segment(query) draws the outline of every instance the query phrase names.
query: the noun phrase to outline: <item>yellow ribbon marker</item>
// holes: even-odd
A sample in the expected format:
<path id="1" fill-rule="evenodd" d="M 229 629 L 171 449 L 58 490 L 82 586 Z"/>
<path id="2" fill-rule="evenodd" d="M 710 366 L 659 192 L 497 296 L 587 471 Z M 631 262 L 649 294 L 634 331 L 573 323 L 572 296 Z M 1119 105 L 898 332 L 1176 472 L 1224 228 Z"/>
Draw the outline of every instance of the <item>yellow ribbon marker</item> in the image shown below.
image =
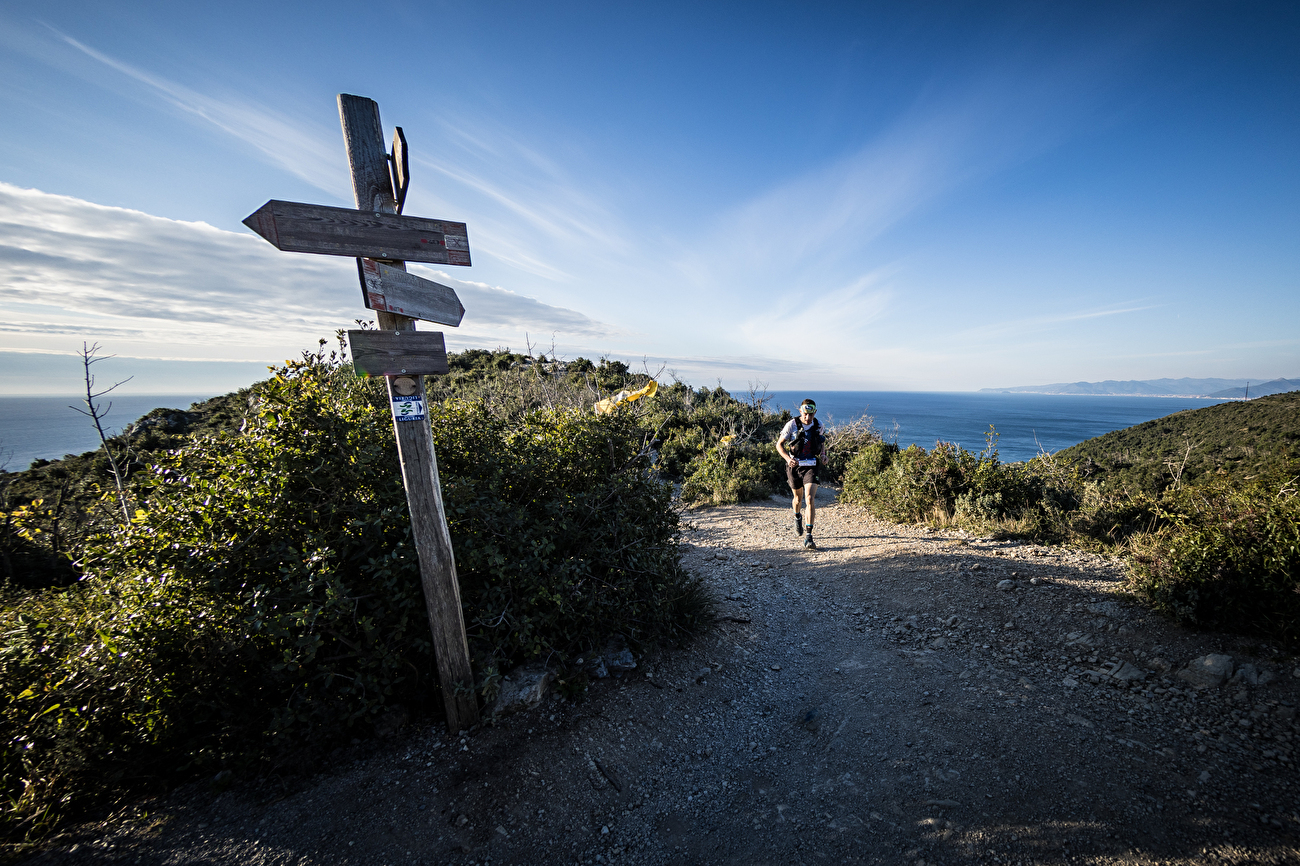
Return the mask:
<path id="1" fill-rule="evenodd" d="M 624 402 L 633 402 L 645 398 L 653 397 L 657 392 L 657 383 L 654 379 L 643 387 L 635 391 L 624 390 L 611 397 L 603 399 L 595 403 L 594 409 L 597 414 L 608 414 L 617 406 Z"/>

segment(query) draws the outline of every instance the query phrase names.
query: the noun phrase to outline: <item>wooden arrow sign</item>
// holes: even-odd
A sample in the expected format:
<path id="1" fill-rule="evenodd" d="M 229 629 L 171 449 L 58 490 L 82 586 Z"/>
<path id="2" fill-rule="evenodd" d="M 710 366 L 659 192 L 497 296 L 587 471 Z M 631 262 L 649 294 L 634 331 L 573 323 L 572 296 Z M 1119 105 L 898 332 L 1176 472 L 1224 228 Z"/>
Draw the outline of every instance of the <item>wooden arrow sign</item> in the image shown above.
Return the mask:
<path id="1" fill-rule="evenodd" d="M 242 222 L 282 251 L 288 251 L 465 266 L 471 265 L 466 224 L 394 214 L 271 200 Z"/>
<path id="2" fill-rule="evenodd" d="M 360 258 L 358 264 L 365 304 L 369 309 L 397 314 L 456 327 L 461 323 L 465 310 L 453 288 L 415 275 L 372 259 Z"/>
<path id="3" fill-rule="evenodd" d="M 446 374 L 449 370 L 443 334 L 435 332 L 398 331 L 388 330 L 348 330 L 348 343 L 351 350 L 354 369 L 358 374 L 369 376 L 431 375 Z"/>

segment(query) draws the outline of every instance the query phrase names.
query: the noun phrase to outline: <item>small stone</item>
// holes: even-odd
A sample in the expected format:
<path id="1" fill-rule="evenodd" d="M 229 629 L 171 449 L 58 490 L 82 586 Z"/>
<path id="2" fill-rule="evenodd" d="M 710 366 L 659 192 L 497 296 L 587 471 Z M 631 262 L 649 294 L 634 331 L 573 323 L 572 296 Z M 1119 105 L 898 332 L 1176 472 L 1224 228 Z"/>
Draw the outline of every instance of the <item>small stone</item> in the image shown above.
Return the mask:
<path id="1" fill-rule="evenodd" d="M 996 588 L 1001 591 L 1009 591 L 1014 589 L 1015 582 L 1009 579 L 1003 579 L 997 583 Z"/>
<path id="2" fill-rule="evenodd" d="M 930 643 L 931 648 L 936 649 L 942 649 L 947 648 L 948 644 L 945 638 L 941 637 L 938 637 L 933 639 Z"/>
<path id="3" fill-rule="evenodd" d="M 460 814 L 457 818 L 455 823 L 457 827 L 462 827 L 469 823 L 469 820 L 466 815 Z"/>
<path id="4" fill-rule="evenodd" d="M 1131 682 L 1140 681 L 1146 678 L 1147 673 L 1138 668 L 1129 662 L 1125 661 L 1116 664 L 1110 674 L 1113 679 L 1126 683 Z"/>
<path id="5" fill-rule="evenodd" d="M 499 825 L 496 829 L 496 832 L 504 837 L 508 837 L 509 834 L 504 827 Z"/>
<path id="6" fill-rule="evenodd" d="M 699 670 L 695 673 L 694 677 L 696 684 L 702 684 L 705 679 L 713 672 L 712 668 L 707 667 Z"/>
<path id="7" fill-rule="evenodd" d="M 1296 708 L 1292 706 L 1280 706 L 1274 711 L 1277 718 L 1285 720 L 1291 720 L 1295 718 L 1296 714 Z"/>
<path id="8" fill-rule="evenodd" d="M 601 835 L 609 835 L 610 831 L 607 825 L 602 827 L 600 831 Z"/>
<path id="9" fill-rule="evenodd" d="M 1247 663 L 1241 665 L 1233 676 L 1230 682 L 1254 686 L 1259 684 L 1259 675 L 1255 665 Z"/>
<path id="10" fill-rule="evenodd" d="M 1211 777 L 1209 771 L 1203 771 L 1198 775 L 1198 780 L 1201 784 L 1205 784 L 1209 781 Z"/>
<path id="11" fill-rule="evenodd" d="M 616 673 L 629 672 L 636 669 L 637 665 L 634 656 L 630 650 L 623 649 L 619 650 L 607 650 L 603 658 L 609 673 Z"/>
<path id="12" fill-rule="evenodd" d="M 1211 654 L 1194 659 L 1185 669 L 1178 672 L 1177 677 L 1182 680 L 1198 688 L 1213 688 L 1222 685 L 1232 673 L 1233 661 L 1231 656 L 1224 654 Z"/>
<path id="13" fill-rule="evenodd" d="M 531 708 L 540 704 L 546 695 L 550 684 L 555 678 L 555 674 L 539 664 L 515 668 L 503 678 L 498 696 L 487 711 L 493 716 L 500 717 Z"/>
<path id="14" fill-rule="evenodd" d="M 1065 677 L 1062 682 L 1065 687 L 1070 688 L 1077 688 L 1079 684 L 1078 681 L 1070 677 Z"/>
<path id="15" fill-rule="evenodd" d="M 1032 577 L 1029 581 L 1031 585 L 1037 586 L 1042 584 L 1044 582 L 1040 578 L 1036 577 Z"/>
<path id="16" fill-rule="evenodd" d="M 782 669 L 780 664 L 774 664 L 769 668 L 773 671 L 779 671 Z"/>

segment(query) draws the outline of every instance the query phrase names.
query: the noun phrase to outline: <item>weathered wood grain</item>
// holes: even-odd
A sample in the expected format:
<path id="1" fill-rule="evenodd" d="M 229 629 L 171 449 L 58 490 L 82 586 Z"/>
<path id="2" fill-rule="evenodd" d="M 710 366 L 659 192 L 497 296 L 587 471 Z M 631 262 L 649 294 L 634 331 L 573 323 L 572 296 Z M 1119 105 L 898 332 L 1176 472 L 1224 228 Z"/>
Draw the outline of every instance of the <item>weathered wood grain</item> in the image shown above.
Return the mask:
<path id="1" fill-rule="evenodd" d="M 397 208 L 386 154 L 378 104 L 370 98 L 347 94 L 339 94 L 337 100 L 357 209 L 396 214 Z"/>
<path id="2" fill-rule="evenodd" d="M 462 321 L 465 310 L 453 288 L 415 275 L 372 259 L 357 259 L 366 307 L 373 310 L 389 312 L 455 327 Z"/>
<path id="3" fill-rule="evenodd" d="M 430 624 L 448 731 L 453 733 L 477 723 L 479 718 L 451 538 L 444 511 L 431 428 L 428 423 L 399 423 L 394 419 L 399 455 Z M 377 104 L 366 98 L 339 94 L 339 108 L 358 207 L 389 213 L 395 211 Z M 410 331 L 415 327 L 412 318 L 384 311 L 375 311 L 380 329 Z M 416 377 L 418 398 L 426 399 L 423 377 Z M 394 397 L 392 376 L 387 378 L 390 400 Z"/>
<path id="4" fill-rule="evenodd" d="M 461 266 L 471 265 L 466 225 L 462 223 L 400 215 L 378 211 L 372 212 L 320 205 L 271 200 L 244 220 L 244 224 L 283 251 L 421 262 Z"/>
<path id="5" fill-rule="evenodd" d="M 449 370 L 443 334 L 436 332 L 425 332 L 390 330 L 349 330 L 347 334 L 354 367 L 357 372 L 369 376 L 417 376 L 446 374 Z"/>

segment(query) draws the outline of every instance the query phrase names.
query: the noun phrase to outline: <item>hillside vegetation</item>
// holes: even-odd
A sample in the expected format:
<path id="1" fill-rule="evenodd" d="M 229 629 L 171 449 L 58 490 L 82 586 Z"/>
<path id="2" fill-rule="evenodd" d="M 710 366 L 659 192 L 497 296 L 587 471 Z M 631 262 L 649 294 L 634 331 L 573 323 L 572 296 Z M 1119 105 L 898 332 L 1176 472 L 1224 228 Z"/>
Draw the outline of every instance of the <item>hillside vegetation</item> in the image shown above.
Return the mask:
<path id="1" fill-rule="evenodd" d="M 1056 458 L 1077 464 L 1084 476 L 1110 490 L 1159 493 L 1180 479 L 1185 484 L 1217 474 L 1245 479 L 1280 470 L 1300 458 L 1300 392 L 1294 391 L 1243 402 L 1231 402 L 1177 413 L 1103 435 L 1058 452 Z"/>

